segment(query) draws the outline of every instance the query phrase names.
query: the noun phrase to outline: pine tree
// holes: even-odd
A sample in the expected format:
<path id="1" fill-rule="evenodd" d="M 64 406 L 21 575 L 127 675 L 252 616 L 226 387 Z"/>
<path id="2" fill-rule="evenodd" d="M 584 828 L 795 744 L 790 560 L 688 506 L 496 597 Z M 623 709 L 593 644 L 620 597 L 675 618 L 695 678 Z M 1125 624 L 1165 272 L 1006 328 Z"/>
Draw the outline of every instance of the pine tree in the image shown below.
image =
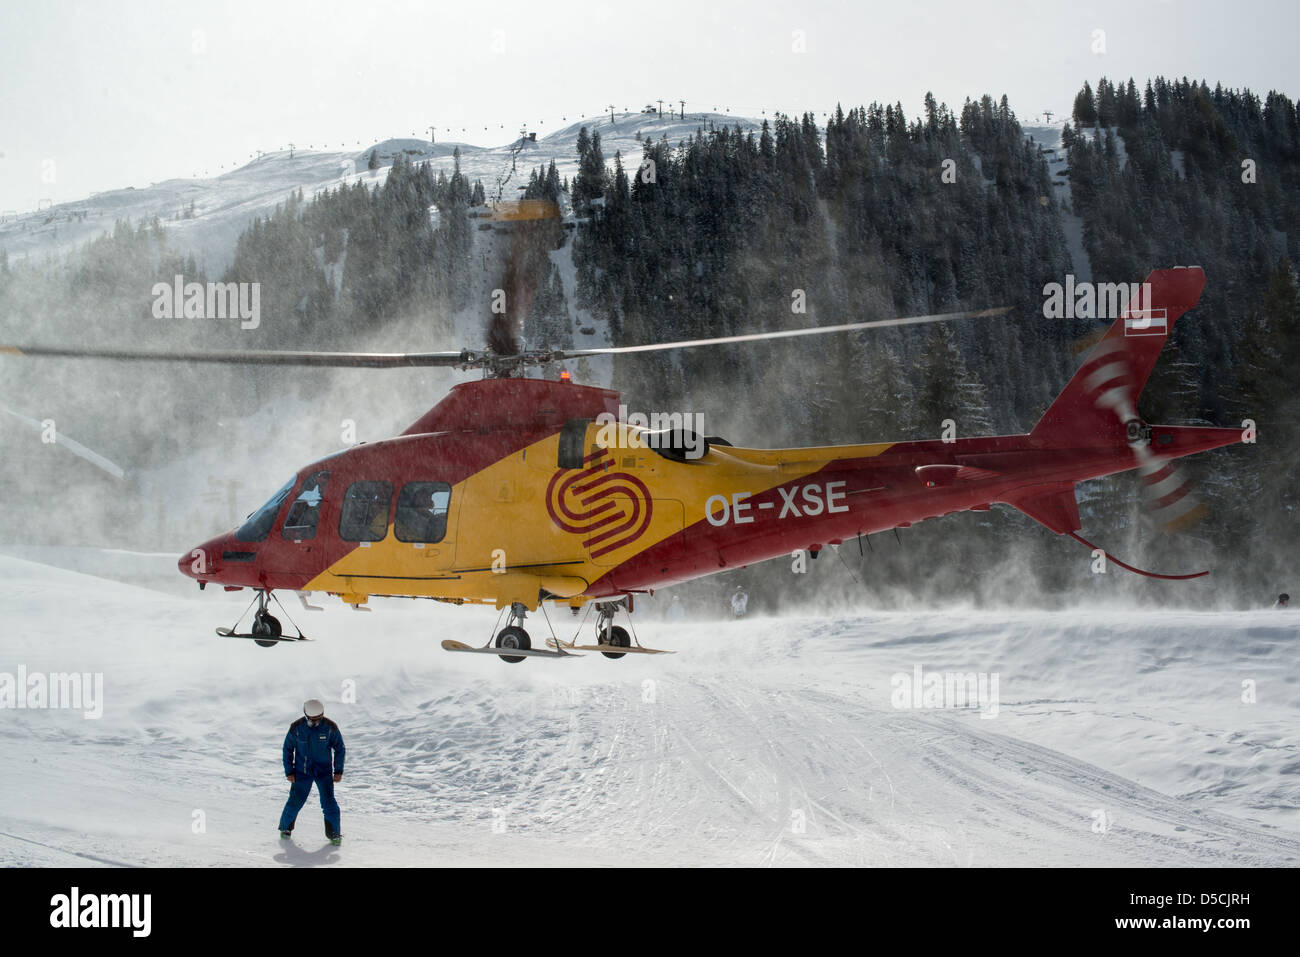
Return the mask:
<path id="1" fill-rule="evenodd" d="M 928 434 L 941 432 L 945 420 L 953 419 L 959 436 L 989 434 L 992 430 L 989 418 L 985 388 L 976 375 L 969 370 L 945 323 L 937 323 L 930 335 L 921 362 L 922 382 L 916 405 L 920 427 Z"/>
<path id="2" fill-rule="evenodd" d="M 579 162 L 579 170 L 575 177 L 573 191 L 575 206 L 585 211 L 591 201 L 603 197 L 608 181 L 608 176 L 602 151 L 599 131 L 588 135 L 586 127 L 580 129 L 577 145 Z"/>
<path id="3" fill-rule="evenodd" d="M 1086 80 L 1082 89 L 1075 99 L 1073 109 L 1073 119 L 1078 126 L 1085 128 L 1094 126 L 1099 121 L 1092 89 Z"/>

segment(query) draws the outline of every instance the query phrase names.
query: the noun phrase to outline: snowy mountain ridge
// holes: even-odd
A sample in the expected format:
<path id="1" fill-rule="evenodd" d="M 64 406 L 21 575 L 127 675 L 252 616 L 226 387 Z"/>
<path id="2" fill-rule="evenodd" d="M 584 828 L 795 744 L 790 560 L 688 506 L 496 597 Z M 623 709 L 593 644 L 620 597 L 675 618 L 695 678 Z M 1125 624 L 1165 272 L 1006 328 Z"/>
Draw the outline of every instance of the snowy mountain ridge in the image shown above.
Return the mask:
<path id="1" fill-rule="evenodd" d="M 408 162 L 430 161 L 435 170 L 452 171 L 455 150 L 460 149 L 462 172 L 472 181 L 481 180 L 490 198 L 495 197 L 498 178 L 515 169 L 502 199 L 514 199 L 533 168 L 555 161 L 560 177 L 572 177 L 577 170 L 576 140 L 582 127 L 601 134 L 605 156 L 611 163 L 617 150 L 639 162 L 642 138 L 667 136 L 673 144 L 704 127 L 739 124 L 743 130 L 757 130 L 762 122 L 720 113 L 689 114 L 683 119 L 628 113 L 586 118 L 533 141 L 525 136 L 498 147 L 478 147 L 461 143 L 435 143 L 409 138 L 392 138 L 357 151 L 294 150 L 267 153 L 232 171 L 207 179 L 174 178 L 144 187 L 126 187 L 0 221 L 0 246 L 13 261 L 69 252 L 108 230 L 121 218 L 136 223 L 160 219 L 175 250 L 193 254 L 210 274 L 217 274 L 229 264 L 237 237 L 255 218 L 268 215 L 299 188 L 306 196 L 358 182 L 380 183 L 399 151 Z M 366 169 L 371 150 L 376 151 L 379 169 Z"/>

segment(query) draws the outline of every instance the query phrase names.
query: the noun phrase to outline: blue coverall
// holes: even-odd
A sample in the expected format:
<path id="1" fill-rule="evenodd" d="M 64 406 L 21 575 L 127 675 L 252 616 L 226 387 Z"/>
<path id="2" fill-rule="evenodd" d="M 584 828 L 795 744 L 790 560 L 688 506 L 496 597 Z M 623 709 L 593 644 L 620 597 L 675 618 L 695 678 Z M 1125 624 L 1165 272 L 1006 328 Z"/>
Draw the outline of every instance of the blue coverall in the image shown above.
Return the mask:
<path id="1" fill-rule="evenodd" d="M 289 729 L 283 744 L 283 763 L 285 776 L 294 775 L 291 791 L 280 820 L 280 831 L 292 830 L 298 813 L 306 801 L 315 781 L 324 818 L 326 836 L 330 838 L 341 833 L 340 810 L 333 793 L 333 774 L 342 774 L 344 769 L 345 748 L 341 732 L 333 721 L 324 717 L 313 727 L 304 716 L 294 722 Z"/>

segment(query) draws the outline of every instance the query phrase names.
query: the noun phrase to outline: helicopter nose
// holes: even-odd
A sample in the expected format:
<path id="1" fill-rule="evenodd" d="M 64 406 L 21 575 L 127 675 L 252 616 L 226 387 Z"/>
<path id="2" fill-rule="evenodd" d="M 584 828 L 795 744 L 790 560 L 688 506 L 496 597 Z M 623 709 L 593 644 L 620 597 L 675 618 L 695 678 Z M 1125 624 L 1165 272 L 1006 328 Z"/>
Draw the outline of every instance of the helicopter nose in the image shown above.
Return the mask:
<path id="1" fill-rule="evenodd" d="M 181 555 L 177 562 L 178 570 L 186 576 L 200 580 L 210 578 L 217 568 L 216 558 L 218 553 L 213 550 L 210 542 L 195 548 Z"/>

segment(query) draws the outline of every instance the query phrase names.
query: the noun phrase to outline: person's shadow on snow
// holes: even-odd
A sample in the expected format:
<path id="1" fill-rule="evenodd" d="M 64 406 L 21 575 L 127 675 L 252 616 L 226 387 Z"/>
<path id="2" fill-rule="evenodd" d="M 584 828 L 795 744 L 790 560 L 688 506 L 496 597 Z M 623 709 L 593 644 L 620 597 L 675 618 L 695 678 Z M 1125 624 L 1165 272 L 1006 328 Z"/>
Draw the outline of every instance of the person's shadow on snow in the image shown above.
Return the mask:
<path id="1" fill-rule="evenodd" d="M 341 857 L 339 847 L 328 843 L 314 851 L 304 849 L 289 841 L 280 843 L 280 853 L 274 855 L 274 860 L 278 863 L 288 866 L 303 867 L 312 867 L 337 863 Z"/>

